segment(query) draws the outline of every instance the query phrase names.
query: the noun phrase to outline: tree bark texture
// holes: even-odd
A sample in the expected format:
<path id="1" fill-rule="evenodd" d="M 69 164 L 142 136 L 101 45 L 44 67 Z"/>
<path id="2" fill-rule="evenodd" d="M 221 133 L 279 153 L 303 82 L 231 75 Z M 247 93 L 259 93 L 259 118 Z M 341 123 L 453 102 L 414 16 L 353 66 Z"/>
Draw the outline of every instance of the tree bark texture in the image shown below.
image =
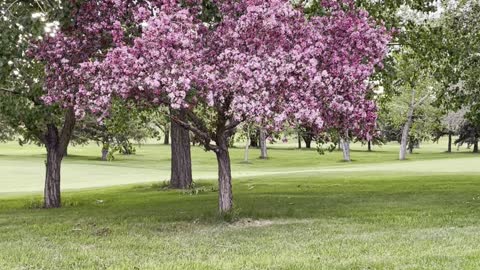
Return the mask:
<path id="1" fill-rule="evenodd" d="M 44 194 L 44 208 L 57 208 L 61 207 L 61 195 L 60 191 L 61 173 L 61 162 L 63 154 L 58 153 L 56 145 L 57 144 L 56 139 L 54 134 L 53 128 L 49 127 L 48 132 L 50 135 L 51 142 L 46 145 L 47 154 L 46 167 L 46 172 Z"/>
<path id="2" fill-rule="evenodd" d="M 260 159 L 268 159 L 267 146 L 267 138 L 266 140 L 267 135 L 266 130 L 262 128 L 260 128 L 260 138 L 259 143 L 260 141 L 260 148 L 261 152 Z"/>
<path id="3" fill-rule="evenodd" d="M 170 187 L 178 189 L 183 189 L 190 188 L 192 184 L 192 168 L 191 159 L 190 138 L 189 131 L 174 121 L 171 121 L 171 172 Z M 171 113 L 180 120 L 185 121 L 186 117 L 185 112 L 181 111 L 176 111 L 172 110 Z"/>
<path id="4" fill-rule="evenodd" d="M 44 188 L 44 208 L 57 208 L 61 207 L 61 163 L 71 138 L 75 123 L 75 117 L 73 109 L 68 109 L 65 114 L 63 126 L 60 133 L 55 125 L 56 124 L 48 124 L 43 140 L 47 151 L 47 158 L 45 163 L 46 167 L 45 183 Z"/>
<path id="5" fill-rule="evenodd" d="M 407 115 L 407 120 L 403 128 L 400 146 L 399 159 L 400 160 L 405 160 L 406 158 L 407 149 L 408 145 L 408 141 L 409 131 L 413 121 L 413 116 L 415 104 L 415 91 L 412 91 L 412 97 L 411 102 Z"/>
<path id="6" fill-rule="evenodd" d="M 341 140 L 343 156 L 343 160 L 347 162 L 349 162 L 351 161 L 350 154 L 350 144 L 349 139 L 350 138 L 346 137 Z"/>
<path id="7" fill-rule="evenodd" d="M 222 215 L 231 211 L 233 206 L 232 180 L 231 173 L 230 156 L 229 158 L 228 144 L 227 139 L 222 136 L 218 136 L 221 137 L 217 139 L 217 145 L 218 147 L 215 152 L 216 154 L 218 165 L 218 175 L 219 197 L 219 210 Z"/>

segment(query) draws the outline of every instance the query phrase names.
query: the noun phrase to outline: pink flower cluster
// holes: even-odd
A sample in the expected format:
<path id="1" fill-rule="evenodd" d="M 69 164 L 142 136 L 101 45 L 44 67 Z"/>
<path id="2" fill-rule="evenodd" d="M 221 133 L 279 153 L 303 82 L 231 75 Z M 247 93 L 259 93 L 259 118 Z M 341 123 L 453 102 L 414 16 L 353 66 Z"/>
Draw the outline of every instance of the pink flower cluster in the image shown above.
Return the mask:
<path id="1" fill-rule="evenodd" d="M 190 110 L 201 104 L 209 107 L 230 122 L 255 121 L 265 126 L 279 127 L 289 123 L 300 123 L 313 127 L 318 133 L 329 127 L 352 133 L 359 137 L 368 139 L 375 127 L 376 115 L 376 104 L 367 98 L 369 78 L 385 56 L 390 35 L 386 28 L 371 19 L 365 11 L 356 9 L 351 0 L 323 1 L 329 15 L 307 19 L 302 10 L 296 8 L 287 0 L 265 0 L 215 1 L 222 13 L 220 22 L 203 22 L 198 19 L 201 8 L 195 0 L 184 6 L 175 0 L 151 2 L 149 6 L 136 5 L 131 19 L 125 20 L 130 1 L 93 1 L 78 14 L 82 20 L 98 16 L 76 31 L 83 34 L 67 36 L 60 33 L 41 47 L 39 57 L 47 61 L 47 94 L 45 100 L 76 107 L 79 115 L 86 109 L 96 112 L 105 112 L 113 96 Z M 132 24 L 137 26 L 138 34 L 135 38 L 124 32 Z M 105 46 L 106 39 L 91 38 L 108 32 L 111 42 Z M 101 11 L 110 7 L 118 11 L 116 16 Z M 113 48 L 99 58 L 98 52 L 106 48 Z"/>

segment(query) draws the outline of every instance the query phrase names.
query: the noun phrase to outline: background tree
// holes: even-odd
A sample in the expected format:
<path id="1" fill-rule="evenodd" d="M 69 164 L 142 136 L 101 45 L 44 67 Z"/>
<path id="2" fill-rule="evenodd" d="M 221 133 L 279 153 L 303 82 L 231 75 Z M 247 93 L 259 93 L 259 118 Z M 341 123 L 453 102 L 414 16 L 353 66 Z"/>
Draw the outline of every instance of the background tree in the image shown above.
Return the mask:
<path id="1" fill-rule="evenodd" d="M 466 122 L 462 123 L 464 124 L 460 127 L 458 139 L 454 141 L 456 142 L 454 143 L 458 145 L 458 147 L 464 145 L 462 144 L 466 144 L 469 149 L 473 144 L 473 153 L 477 153 L 479 152 L 479 148 L 478 144 L 480 137 L 480 126 L 474 123 L 466 121 Z"/>
<path id="2" fill-rule="evenodd" d="M 268 159 L 267 144 L 267 135 L 268 137 L 267 131 L 265 128 L 261 127 L 259 129 L 258 127 L 259 139 L 260 155 L 260 159 Z"/>
<path id="3" fill-rule="evenodd" d="M 152 113 L 151 120 L 151 124 L 158 130 L 163 134 L 163 139 L 163 144 L 166 145 L 170 144 L 170 124 L 171 126 L 168 110 L 164 109 L 157 109 L 159 110 L 154 110 Z M 156 136 L 160 139 L 162 138 L 160 134 Z"/>
<path id="4" fill-rule="evenodd" d="M 13 139 L 14 135 L 14 131 L 8 123 L 8 122 L 5 118 L 4 120 L 4 116 L 0 114 L 0 142 L 3 142 L 8 141 Z"/>
<path id="5" fill-rule="evenodd" d="M 435 90 L 438 85 L 427 69 L 420 70 L 417 68 L 421 65 L 413 52 L 409 54 L 406 51 L 401 54 L 397 54 L 396 63 L 396 81 L 398 96 L 382 104 L 384 107 L 383 121 L 387 123 L 394 130 L 401 130 L 399 139 L 400 145 L 399 159 L 402 160 L 406 159 L 407 150 L 412 152 L 415 145 L 428 138 L 433 134 L 434 124 L 439 116 L 439 110 L 434 106 L 435 96 Z"/>
<path id="6" fill-rule="evenodd" d="M 315 141 L 315 136 L 314 132 L 312 128 L 307 126 L 303 126 L 298 128 L 298 134 L 305 143 L 305 147 L 310 150 L 312 141 Z M 299 142 L 299 148 L 301 148 L 301 142 Z"/>
<path id="7" fill-rule="evenodd" d="M 480 3 L 477 1 L 462 1 L 450 6 L 446 11 L 434 37 L 438 39 L 434 50 L 431 54 L 434 61 L 444 68 L 437 74 L 443 81 L 445 86 L 440 94 L 442 95 L 445 104 L 454 111 L 463 108 L 469 108 L 465 113 L 465 117 L 470 124 L 465 124 L 464 127 L 470 126 L 470 128 L 464 128 L 462 132 L 471 133 L 465 130 L 473 130 L 480 122 L 480 80 L 478 74 L 480 74 L 480 22 L 477 15 L 480 11 Z"/>
<path id="8" fill-rule="evenodd" d="M 137 108 L 120 100 L 115 100 L 112 105 L 109 115 L 99 123 L 93 115 L 88 115 L 83 118 L 82 123 L 79 124 L 74 131 L 73 138 L 84 143 L 95 142 L 101 146 L 101 159 L 105 161 L 114 159 L 114 154 L 118 153 L 125 155 L 135 154 L 135 148 L 132 142 L 139 144 L 154 136 L 154 131 L 149 124 L 151 115 L 149 111 L 141 111 Z"/>
<path id="9" fill-rule="evenodd" d="M 438 142 L 440 138 L 444 136 L 448 136 L 447 148 L 447 152 L 450 153 L 452 152 L 453 136 L 459 134 L 461 129 L 466 121 L 465 118 L 465 114 L 468 110 L 464 108 L 454 112 L 450 112 L 445 115 L 441 116 L 440 123 L 434 131 L 434 136 L 433 140 Z"/>

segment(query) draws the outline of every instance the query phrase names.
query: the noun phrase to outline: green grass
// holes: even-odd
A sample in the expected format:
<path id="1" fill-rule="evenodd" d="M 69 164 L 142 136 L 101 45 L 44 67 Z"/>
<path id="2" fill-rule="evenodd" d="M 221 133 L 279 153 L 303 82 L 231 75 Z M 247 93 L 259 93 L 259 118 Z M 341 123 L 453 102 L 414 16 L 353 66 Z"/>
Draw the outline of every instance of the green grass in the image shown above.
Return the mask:
<path id="1" fill-rule="evenodd" d="M 385 146 L 372 153 L 363 152 L 360 145 L 355 145 L 351 164 L 340 162 L 341 153 L 335 152 L 320 157 L 315 151 L 289 149 L 289 145 L 277 145 L 269 152 L 271 159 L 265 161 L 254 158 L 250 164 L 242 164 L 243 149 L 232 149 L 236 221 L 228 224 L 216 215 L 217 199 L 215 178 L 216 170 L 214 155 L 197 148 L 193 149 L 194 170 L 199 193 L 164 190 L 159 182 L 168 178 L 169 161 L 168 148 L 157 145 L 147 145 L 140 148 L 135 156 L 119 156 L 116 161 L 107 163 L 98 160 L 98 147 L 94 145 L 72 149 L 64 165 L 64 187 L 71 190 L 64 193 L 64 208 L 52 210 L 38 209 L 43 175 L 43 151 L 32 146 L 20 148 L 12 144 L 0 145 L 0 191 L 0 255 L 0 269 L 480 269 L 480 156 L 463 151 L 451 154 L 443 153 L 443 144 L 430 144 L 422 147 L 405 162 L 396 161 L 398 146 L 394 144 Z M 256 157 L 259 151 L 253 148 L 250 157 Z"/>
<path id="2" fill-rule="evenodd" d="M 439 170 L 452 172 L 470 170 L 480 173 L 480 166 L 468 166 L 464 161 L 470 164 L 477 161 L 459 159 L 474 156 L 466 149 L 450 154 L 444 154 L 446 142 L 442 142 L 438 144 L 429 144 L 415 150 L 415 154 L 408 156 L 410 160 L 405 163 L 398 163 L 398 144 L 389 144 L 381 147 L 370 153 L 365 151 L 366 147 L 359 145 L 353 145 L 352 158 L 354 162 L 347 164 L 341 161 L 341 152 L 335 152 L 320 156 L 315 149 L 296 150 L 293 144 L 276 144 L 269 150 L 270 160 L 258 160 L 259 149 L 250 149 L 251 164 L 243 163 L 244 150 L 240 148 L 231 149 L 232 171 L 235 178 L 240 177 L 289 173 L 300 171 L 308 171 L 355 170 L 359 167 L 363 170 L 402 170 L 411 168 L 410 161 L 425 161 L 426 165 L 421 163 L 416 170 L 424 171 Z M 100 147 L 94 144 L 83 147 L 69 148 L 69 155 L 62 164 L 62 186 L 64 190 L 98 187 L 137 183 L 157 182 L 168 180 L 170 173 L 170 150 L 168 146 L 153 144 L 144 145 L 137 149 L 137 155 L 127 156 L 117 155 L 115 162 L 104 162 L 100 160 Z M 17 143 L 12 142 L 7 144 L 0 145 L 0 170 L 2 174 L 0 180 L 0 194 L 13 193 L 38 192 L 43 190 L 45 150 L 30 144 L 20 148 Z M 215 179 L 217 175 L 217 168 L 215 156 L 212 152 L 207 152 L 195 146 L 192 150 L 193 168 L 193 175 L 196 180 Z M 446 166 L 437 164 L 437 159 L 442 159 Z M 457 162 L 460 166 L 447 166 L 451 162 Z"/>

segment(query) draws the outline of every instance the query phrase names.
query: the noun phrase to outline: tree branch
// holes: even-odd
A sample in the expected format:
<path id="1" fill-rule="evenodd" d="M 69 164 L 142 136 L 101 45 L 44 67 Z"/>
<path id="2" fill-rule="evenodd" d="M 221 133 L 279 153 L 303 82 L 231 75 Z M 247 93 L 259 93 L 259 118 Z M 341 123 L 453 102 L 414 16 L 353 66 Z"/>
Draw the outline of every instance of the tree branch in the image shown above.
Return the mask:
<path id="1" fill-rule="evenodd" d="M 63 154 L 67 148 L 71 138 L 75 125 L 76 122 L 74 108 L 70 107 L 66 110 L 65 114 L 65 118 L 59 139 L 58 151 L 59 150 L 61 155 L 64 155 Z"/>
<path id="2" fill-rule="evenodd" d="M 190 119 L 198 129 L 204 133 L 211 139 L 211 134 L 209 134 L 208 129 L 203 119 L 200 118 L 191 111 L 190 110 L 186 110 L 188 111 L 185 111 L 188 119 Z"/>
<path id="3" fill-rule="evenodd" d="M 415 107 L 422 105 L 430 95 L 428 94 L 427 94 L 424 96 L 418 101 L 414 104 L 414 108 Z"/>
<path id="4" fill-rule="evenodd" d="M 25 95 L 21 92 L 18 92 L 12 89 L 2 88 L 0 88 L 0 91 L 6 93 L 15 95 L 23 97 L 31 101 L 34 105 L 38 106 L 45 105 L 34 98 L 33 97 L 29 97 Z"/>
<path id="5" fill-rule="evenodd" d="M 182 127 L 193 132 L 196 135 L 200 137 L 200 138 L 203 142 L 203 144 L 207 150 L 211 150 L 216 151 L 217 147 L 218 146 L 210 144 L 211 138 L 208 133 L 208 132 L 203 131 L 199 128 L 187 122 L 183 121 L 177 117 L 176 117 L 172 115 L 170 119 Z"/>

